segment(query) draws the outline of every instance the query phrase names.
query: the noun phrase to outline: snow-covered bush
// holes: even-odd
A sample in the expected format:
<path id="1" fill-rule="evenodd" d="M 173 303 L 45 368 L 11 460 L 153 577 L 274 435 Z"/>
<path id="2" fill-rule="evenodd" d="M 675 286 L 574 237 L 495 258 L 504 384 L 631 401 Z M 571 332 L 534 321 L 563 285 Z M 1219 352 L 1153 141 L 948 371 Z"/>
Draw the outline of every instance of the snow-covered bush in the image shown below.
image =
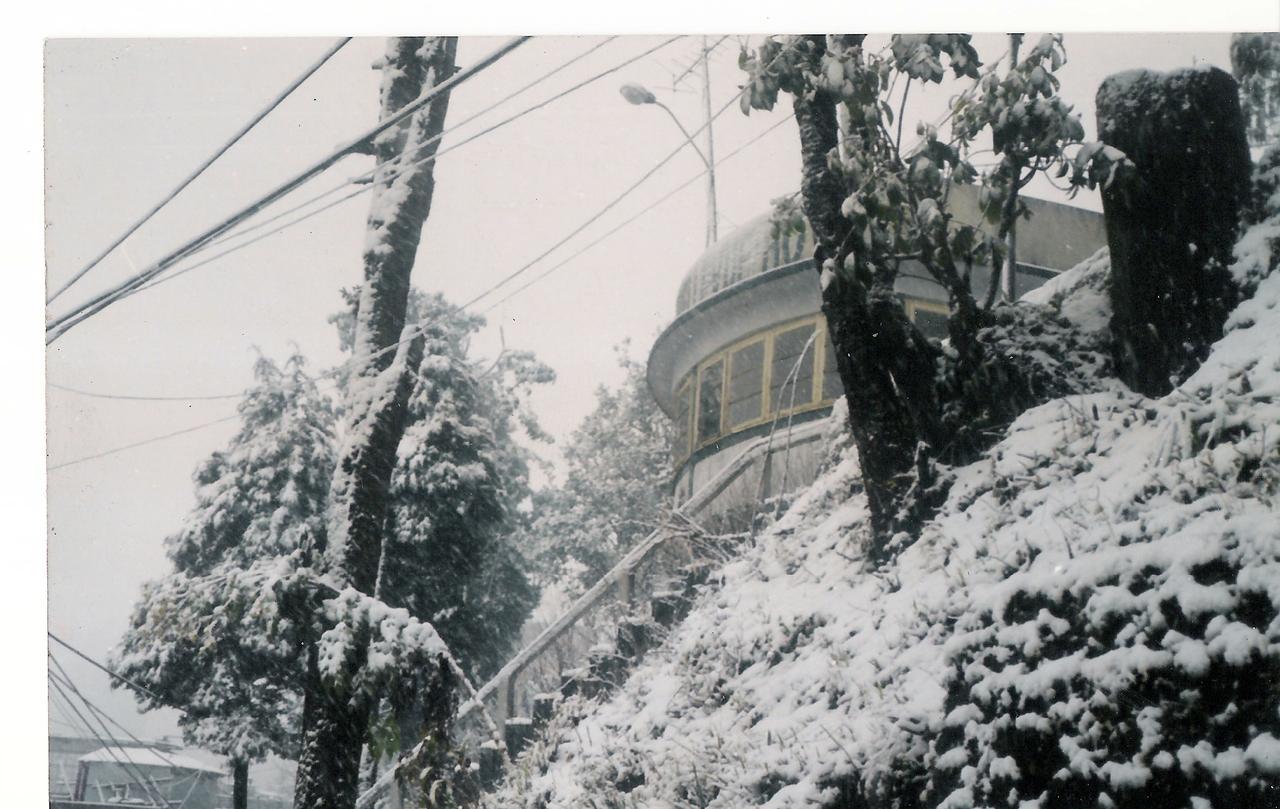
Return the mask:
<path id="1" fill-rule="evenodd" d="M 866 497 L 857 491 L 858 459 L 851 448 L 742 556 L 722 569 L 666 644 L 648 657 L 613 698 L 554 728 L 536 763 L 492 797 L 492 806 L 556 807 L 1273 806 L 1280 772 L 1280 336 L 1280 273 L 1261 274 L 1253 296 L 1238 307 L 1204 366 L 1166 398 L 1150 400 L 1106 379 L 1092 392 L 1063 396 L 1024 413 L 978 461 L 952 470 L 953 486 L 920 535 L 886 565 L 871 564 Z M 1105 332 L 1105 256 L 1097 256 L 1033 297 L 1087 336 Z M 1236 264 L 1259 260 L 1243 248 Z"/>

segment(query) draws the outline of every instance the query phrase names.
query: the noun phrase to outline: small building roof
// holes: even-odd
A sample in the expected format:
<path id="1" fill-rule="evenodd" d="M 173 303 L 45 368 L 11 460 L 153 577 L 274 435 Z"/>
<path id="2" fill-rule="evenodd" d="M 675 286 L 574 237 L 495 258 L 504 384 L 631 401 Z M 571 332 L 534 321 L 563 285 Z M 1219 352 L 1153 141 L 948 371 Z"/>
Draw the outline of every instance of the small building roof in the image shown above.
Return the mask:
<path id="1" fill-rule="evenodd" d="M 164 752 L 148 747 L 135 747 L 113 748 L 101 747 L 78 758 L 79 762 L 92 763 L 105 763 L 116 764 L 119 758 L 127 764 L 206 772 L 221 775 L 222 771 L 183 754 L 172 752 Z"/>

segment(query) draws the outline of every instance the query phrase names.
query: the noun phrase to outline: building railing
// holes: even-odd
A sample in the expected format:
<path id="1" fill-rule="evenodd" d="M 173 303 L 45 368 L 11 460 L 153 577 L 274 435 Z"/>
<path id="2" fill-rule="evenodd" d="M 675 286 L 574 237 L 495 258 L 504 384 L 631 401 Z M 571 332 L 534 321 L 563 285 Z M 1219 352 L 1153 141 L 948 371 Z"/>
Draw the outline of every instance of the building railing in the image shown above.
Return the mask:
<path id="1" fill-rule="evenodd" d="M 520 674 L 546 652 L 577 623 L 601 604 L 607 595 L 616 588 L 623 603 L 631 602 L 635 571 L 668 540 L 681 534 L 666 525 L 655 530 L 633 548 L 609 571 L 581 596 L 564 613 L 514 656 L 469 699 L 459 707 L 454 718 L 457 722 L 477 709 L 486 710 L 485 703 L 496 695 L 500 701 L 492 712 L 493 726 L 502 727 L 514 702 L 512 688 Z M 761 436 L 748 444 L 725 466 L 676 509 L 676 513 L 691 518 L 700 512 L 750 469 L 755 461 L 766 457 L 779 447 L 772 436 Z M 392 788 L 399 764 L 387 769 L 357 801 L 356 809 L 367 809 Z M 421 751 L 416 747 L 404 760 L 413 760 Z"/>

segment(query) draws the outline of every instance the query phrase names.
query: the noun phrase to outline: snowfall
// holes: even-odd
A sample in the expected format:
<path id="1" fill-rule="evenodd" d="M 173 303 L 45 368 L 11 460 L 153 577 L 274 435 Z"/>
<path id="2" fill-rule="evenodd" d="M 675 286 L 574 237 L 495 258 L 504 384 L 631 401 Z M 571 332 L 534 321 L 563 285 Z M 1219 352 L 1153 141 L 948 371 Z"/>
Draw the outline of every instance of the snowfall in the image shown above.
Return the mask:
<path id="1" fill-rule="evenodd" d="M 1199 372 L 1162 399 L 1146 399 L 1113 380 L 1099 380 L 1093 392 L 1054 400 L 1023 414 L 981 461 L 958 470 L 946 504 L 916 541 L 880 569 L 865 560 L 867 509 L 858 487 L 857 462 L 838 407 L 830 425 L 831 456 L 822 475 L 758 541 L 715 575 L 685 619 L 614 694 L 598 702 L 567 700 L 543 736 L 518 759 L 492 804 L 531 807 L 1074 806 L 1280 806 L 1280 367 L 1280 279 L 1271 250 L 1280 250 L 1280 216 L 1245 231 L 1232 271 L 1249 292 Z M 1109 263 L 1105 250 L 1031 295 L 1089 333 L 1107 329 Z"/>

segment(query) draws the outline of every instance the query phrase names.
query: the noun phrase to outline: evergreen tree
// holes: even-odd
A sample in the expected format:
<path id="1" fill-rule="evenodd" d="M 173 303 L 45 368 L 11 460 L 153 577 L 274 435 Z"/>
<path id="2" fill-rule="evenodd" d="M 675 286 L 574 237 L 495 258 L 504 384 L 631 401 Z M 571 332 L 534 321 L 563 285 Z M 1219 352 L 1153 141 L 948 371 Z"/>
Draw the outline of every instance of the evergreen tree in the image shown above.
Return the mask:
<path id="1" fill-rule="evenodd" d="M 672 442 L 672 421 L 661 412 L 647 387 L 644 365 L 629 359 L 625 343 L 616 350 L 625 378 L 617 388 L 599 387 L 596 392 L 596 406 L 574 432 L 564 451 L 566 473 L 563 483 L 535 495 L 529 545 L 538 547 L 541 572 L 547 581 L 559 581 L 570 593 L 590 586 L 617 563 L 629 549 L 660 525 L 670 489 L 670 449 Z"/>
<path id="2" fill-rule="evenodd" d="M 523 571 L 529 566 L 512 537 L 524 519 L 520 506 L 529 498 L 528 452 L 515 441 L 520 429 L 535 438 L 544 438 L 526 405 L 529 388 L 551 380 L 551 371 L 523 352 L 504 352 L 492 366 L 483 370 L 467 358 L 468 340 L 483 324 L 483 318 L 463 313 L 439 296 L 411 295 L 411 308 L 425 327 L 423 356 L 409 401 L 409 426 L 401 442 L 391 483 L 392 513 L 378 586 L 378 596 L 433 624 L 469 675 L 484 680 L 504 663 L 538 595 Z"/>
<path id="3" fill-rule="evenodd" d="M 1280 32 L 1238 33 L 1232 36 L 1230 53 L 1233 74 L 1239 82 L 1241 104 L 1247 119 L 1248 135 L 1252 145 L 1262 147 L 1274 145 L 1280 137 Z"/>
<path id="4" fill-rule="evenodd" d="M 147 584 L 114 660 L 115 671 L 144 686 L 155 696 L 137 695 L 145 708 L 174 707 L 184 712 L 179 722 L 187 742 L 229 757 L 233 767 L 237 809 L 246 806 L 248 764 L 270 754 L 291 757 L 296 749 L 302 664 L 297 648 L 306 641 L 306 616 L 292 614 L 261 586 L 305 561 L 313 544 L 323 539 L 323 516 L 333 459 L 333 411 L 304 370 L 304 359 L 294 354 L 281 369 L 264 357 L 255 366 L 256 383 L 240 405 L 241 427 L 226 450 L 214 453 L 195 473 L 197 505 L 181 529 L 166 542 L 174 570 L 167 578 Z"/>

